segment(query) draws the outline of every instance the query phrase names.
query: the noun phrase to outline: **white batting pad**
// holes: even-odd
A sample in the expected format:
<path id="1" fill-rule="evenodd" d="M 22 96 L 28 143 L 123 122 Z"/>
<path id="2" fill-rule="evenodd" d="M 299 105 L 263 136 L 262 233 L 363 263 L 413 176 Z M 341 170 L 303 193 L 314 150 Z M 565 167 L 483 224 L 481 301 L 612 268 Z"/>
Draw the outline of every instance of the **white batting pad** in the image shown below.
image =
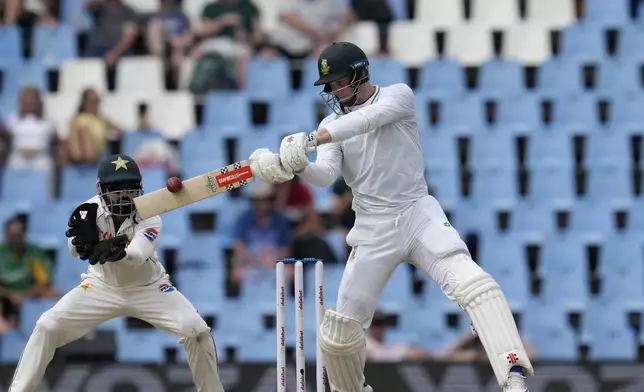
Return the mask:
<path id="1" fill-rule="evenodd" d="M 331 310 L 326 310 L 324 319 L 320 328 L 320 339 L 319 344 L 326 362 L 328 379 L 332 390 L 339 392 L 363 392 L 365 379 L 363 374 L 366 358 L 365 336 L 361 324 L 357 321 Z"/>
<path id="2" fill-rule="evenodd" d="M 528 375 L 534 374 L 533 368 L 528 358 L 506 299 L 498 283 L 487 273 L 482 273 L 460 284 L 453 294 L 456 300 L 470 318 L 475 333 L 479 338 L 488 356 L 500 386 L 505 387 L 510 369 L 515 366 L 521 366 Z"/>

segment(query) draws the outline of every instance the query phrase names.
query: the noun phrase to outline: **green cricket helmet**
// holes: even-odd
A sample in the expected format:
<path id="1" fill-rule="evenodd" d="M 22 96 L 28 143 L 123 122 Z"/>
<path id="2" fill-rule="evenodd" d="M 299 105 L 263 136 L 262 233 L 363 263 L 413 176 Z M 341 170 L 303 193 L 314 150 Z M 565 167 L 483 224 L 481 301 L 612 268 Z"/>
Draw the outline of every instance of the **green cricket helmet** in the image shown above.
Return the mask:
<path id="1" fill-rule="evenodd" d="M 110 156 L 103 161 L 99 167 L 96 183 L 97 187 L 97 191 L 103 200 L 107 209 L 115 216 L 126 217 L 132 216 L 135 212 L 134 198 L 139 196 L 143 193 L 142 184 L 142 176 L 139 168 L 133 158 L 123 154 L 116 154 Z"/>
<path id="2" fill-rule="evenodd" d="M 324 90 L 320 94 L 326 103 L 335 113 L 340 114 L 344 112 L 344 108 L 355 105 L 358 96 L 359 86 L 369 82 L 369 61 L 363 50 L 353 43 L 345 42 L 335 42 L 324 49 L 318 59 L 318 63 L 319 79 L 313 84 L 316 86 L 324 85 Z M 346 77 L 349 77 L 349 84 L 333 91 L 330 84 Z M 347 97 L 340 99 L 336 96 L 337 92 L 346 89 L 352 89 L 352 93 Z"/>

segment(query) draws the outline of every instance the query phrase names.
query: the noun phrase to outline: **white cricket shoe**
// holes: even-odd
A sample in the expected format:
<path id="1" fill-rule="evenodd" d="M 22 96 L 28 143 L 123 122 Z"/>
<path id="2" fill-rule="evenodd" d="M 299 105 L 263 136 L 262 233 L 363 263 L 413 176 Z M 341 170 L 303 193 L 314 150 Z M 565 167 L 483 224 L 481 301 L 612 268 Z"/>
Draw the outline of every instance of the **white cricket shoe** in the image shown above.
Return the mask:
<path id="1" fill-rule="evenodd" d="M 504 387 L 503 392 L 529 392 L 525 383 L 525 376 L 518 372 L 511 371 L 508 376 L 508 381 L 506 386 Z"/>
<path id="2" fill-rule="evenodd" d="M 372 388 L 368 385 L 366 385 L 364 389 L 364 392 L 373 392 L 373 388 Z"/>

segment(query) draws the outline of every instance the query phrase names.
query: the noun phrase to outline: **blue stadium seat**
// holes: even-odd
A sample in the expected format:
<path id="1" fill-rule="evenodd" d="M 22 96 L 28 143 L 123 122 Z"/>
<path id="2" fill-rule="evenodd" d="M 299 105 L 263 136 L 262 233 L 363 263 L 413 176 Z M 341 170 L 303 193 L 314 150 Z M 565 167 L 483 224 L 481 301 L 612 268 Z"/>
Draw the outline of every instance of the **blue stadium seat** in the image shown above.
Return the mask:
<path id="1" fill-rule="evenodd" d="M 620 32 L 621 32 L 617 50 L 619 59 L 624 62 L 631 63 L 639 62 L 644 60 L 644 48 L 641 44 L 644 40 L 644 28 L 639 24 L 628 24 L 621 27 Z"/>
<path id="2" fill-rule="evenodd" d="M 597 298 L 589 301 L 582 318 L 582 329 L 584 333 L 584 339 L 590 346 L 590 359 L 599 361 L 622 360 L 634 361 L 637 357 L 636 333 L 628 326 L 628 308 L 616 301 L 605 298 Z"/>
<path id="3" fill-rule="evenodd" d="M 640 71 L 639 64 L 623 60 L 612 60 L 601 63 L 598 69 L 598 73 L 597 90 L 601 93 L 608 95 L 624 94 L 629 93 L 638 93 L 642 91 L 642 84 L 640 78 Z"/>
<path id="4" fill-rule="evenodd" d="M 216 231 L 220 238 L 222 245 L 229 246 L 233 241 L 238 219 L 242 213 L 246 211 L 249 207 L 247 199 L 243 198 L 233 198 L 228 195 L 223 196 L 219 196 L 219 198 L 225 198 L 225 213 L 218 214 L 217 219 L 217 226 Z"/>
<path id="5" fill-rule="evenodd" d="M 582 91 L 582 68 L 577 62 L 562 58 L 553 58 L 543 63 L 539 68 L 537 80 L 538 84 L 539 92 L 543 94 L 565 94 L 578 93 Z"/>
<path id="6" fill-rule="evenodd" d="M 525 305 L 529 295 L 529 291 L 530 284 L 528 266 L 524 251 L 524 245 L 523 240 L 520 235 L 514 234 L 503 234 L 490 233 L 482 237 L 482 241 L 479 250 L 477 263 L 499 283 L 503 290 L 508 301 L 515 306 Z"/>
<path id="7" fill-rule="evenodd" d="M 412 281 L 408 266 L 405 264 L 401 264 L 394 270 L 381 295 L 380 302 L 394 304 L 397 306 L 405 307 L 407 303 L 412 300 Z"/>
<path id="8" fill-rule="evenodd" d="M 71 26 L 65 24 L 56 26 L 36 26 L 33 33 L 32 42 L 33 57 L 39 59 L 49 68 L 58 68 L 64 61 L 76 59 L 78 55 L 76 34 Z"/>
<path id="9" fill-rule="evenodd" d="M 457 158 L 458 154 L 457 145 L 457 140 L 456 136 L 449 127 L 434 128 L 428 129 L 419 128 L 419 132 L 421 148 L 427 169 L 450 168 L 454 168 L 458 166 Z"/>
<path id="10" fill-rule="evenodd" d="M 282 138 L 288 134 L 281 135 L 268 129 L 263 129 L 259 130 L 254 130 L 245 134 L 241 135 L 238 141 L 237 160 L 247 159 L 252 154 L 254 150 L 262 148 L 267 148 L 273 151 L 279 151 L 279 148 Z"/>
<path id="11" fill-rule="evenodd" d="M 427 167 L 425 176 L 427 183 L 430 188 L 430 192 L 441 204 L 445 208 L 450 208 L 456 205 L 461 198 L 461 193 L 458 172 L 455 166 L 444 165 L 446 166 L 439 166 Z"/>
<path id="12" fill-rule="evenodd" d="M 450 59 L 436 59 L 428 62 L 420 68 L 418 78 L 419 78 L 418 89 L 427 91 L 437 95 L 448 96 L 458 95 L 465 91 L 465 75 L 463 70 L 457 61 Z"/>
<path id="13" fill-rule="evenodd" d="M 463 235 L 467 233 L 476 233 L 479 235 L 484 235 L 491 232 L 496 231 L 498 226 L 496 212 L 499 210 L 511 210 L 513 206 L 505 201 L 494 200 L 488 201 L 475 199 L 477 200 L 457 204 L 453 212 L 452 220 L 455 228 Z"/>
<path id="14" fill-rule="evenodd" d="M 565 202 L 574 198 L 574 184 L 573 169 L 564 167 L 554 164 L 552 165 L 545 165 L 533 166 L 529 174 L 529 192 L 531 200 L 543 199 L 548 202 Z"/>
<path id="15" fill-rule="evenodd" d="M 559 307 L 557 302 L 549 302 L 539 299 L 532 299 L 525 308 L 530 310 L 523 314 L 523 327 L 521 331 L 524 337 L 528 339 L 534 346 L 540 359 L 547 360 L 574 361 L 578 360 L 578 348 L 577 339 L 573 331 L 568 324 L 568 314 Z"/>
<path id="16" fill-rule="evenodd" d="M 223 265 L 219 266 L 215 266 L 202 268 L 187 268 L 183 267 L 173 274 L 173 280 L 183 295 L 191 301 L 200 302 L 204 302 L 209 301 L 215 303 L 221 302 L 224 297 L 224 280 Z"/>
<path id="17" fill-rule="evenodd" d="M 644 243 L 640 236 L 630 233 L 613 233 L 606 237 L 599 254 L 600 258 L 598 270 L 602 281 L 601 290 L 604 297 L 609 298 L 620 303 L 640 304 L 644 298 Z"/>
<path id="18" fill-rule="evenodd" d="M 45 203 L 50 199 L 49 184 L 49 178 L 44 171 L 36 170 L 18 170 L 4 169 L 2 184 L 6 184 L 0 190 L 2 197 L 5 201 L 11 201 L 23 207 L 27 207 L 37 205 L 41 205 Z M 9 184 L 12 186 L 5 186 Z"/>
<path id="19" fill-rule="evenodd" d="M 523 78 L 523 68 L 521 64 L 514 60 L 495 58 L 483 63 L 480 69 L 479 91 L 488 96 L 501 96 L 511 94 L 517 94 L 523 92 L 525 89 Z"/>
<path id="20" fill-rule="evenodd" d="M 447 297 L 442 294 L 438 288 L 434 284 L 431 288 L 444 298 L 445 302 L 439 304 L 432 302 L 423 302 L 414 300 L 407 303 L 400 317 L 399 330 L 405 333 L 414 335 L 419 346 L 424 348 L 433 352 L 437 352 L 445 348 L 448 344 L 452 343 L 460 337 L 463 333 L 467 333 L 466 329 L 468 324 L 463 316 L 460 317 L 462 325 L 457 328 L 449 328 L 446 321 L 447 314 L 455 314 L 462 315 L 462 311 L 457 306 L 452 304 Z"/>
<path id="21" fill-rule="evenodd" d="M 631 204 L 628 210 L 629 213 L 628 218 L 628 230 L 634 233 L 636 233 L 644 231 L 644 198 L 639 197 L 631 199 Z"/>
<path id="22" fill-rule="evenodd" d="M 316 129 L 318 124 L 317 117 L 317 104 L 320 100 L 310 94 L 296 94 L 287 99 L 277 99 L 272 101 L 269 106 L 268 123 L 270 127 L 282 130 L 286 133 L 292 131 L 292 133 L 304 131 L 308 132 L 312 129 Z"/>
<path id="23" fill-rule="evenodd" d="M 611 124 L 617 127 L 625 130 L 629 132 L 638 131 L 644 128 L 644 113 L 641 109 L 644 105 L 644 95 L 640 94 L 634 95 L 619 94 L 621 95 L 614 96 L 611 102 Z"/>
<path id="24" fill-rule="evenodd" d="M 229 163 L 225 160 L 226 155 L 226 138 L 214 131 L 207 130 L 202 131 L 194 130 L 187 133 L 181 140 L 179 144 L 179 150 L 182 170 L 193 172 L 192 167 L 194 162 L 206 162 L 214 168 L 222 167 Z M 184 172 L 184 178 L 191 178 L 186 176 Z M 203 172 L 195 174 L 202 174 Z"/>
<path id="25" fill-rule="evenodd" d="M 600 27 L 583 24 L 575 24 L 567 27 L 561 33 L 561 56 L 569 60 L 576 61 L 580 63 L 585 62 L 598 62 L 603 61 L 606 57 L 604 50 L 604 40 L 603 31 Z"/>
<path id="26" fill-rule="evenodd" d="M 264 100 L 271 102 L 277 97 L 287 97 L 291 91 L 290 72 L 289 63 L 284 59 L 279 58 L 268 59 L 253 58 L 248 62 L 246 73 L 246 81 L 244 87 L 246 94 L 252 98 Z"/>
<path id="27" fill-rule="evenodd" d="M 60 292 L 65 293 L 77 287 L 81 282 L 81 274 L 86 273 L 88 266 L 87 261 L 83 261 L 76 257 L 72 257 L 69 252 L 67 241 L 65 241 L 57 250 L 56 266 L 54 271 L 53 284 Z"/>
<path id="28" fill-rule="evenodd" d="M 275 348 L 276 344 L 274 334 L 266 334 L 261 337 L 251 337 L 239 340 L 239 345 L 237 354 L 237 358 L 239 361 L 252 363 L 269 362 L 275 361 Z M 294 375 L 293 374 L 290 386 L 295 384 Z M 287 381 L 288 379 L 288 374 L 293 372 L 287 372 Z"/>
<path id="29" fill-rule="evenodd" d="M 597 129 L 588 134 L 586 152 L 584 160 L 585 166 L 589 168 L 607 166 L 616 166 L 625 168 L 631 166 L 630 158 L 631 153 L 629 136 L 616 127 L 606 128 Z"/>
<path id="30" fill-rule="evenodd" d="M 394 58 L 384 57 L 377 57 L 369 60 L 370 64 L 369 68 L 370 80 L 373 84 L 381 86 L 387 86 L 399 83 L 408 83 L 407 72 L 403 64 Z"/>
<path id="31" fill-rule="evenodd" d="M 472 197 L 480 202 L 499 201 L 503 201 L 507 203 L 511 203 L 515 201 L 518 196 L 517 177 L 518 179 L 517 170 L 512 167 L 505 167 L 500 165 L 492 167 L 492 166 L 478 168 L 474 167 L 473 184 L 473 190 Z"/>
<path id="32" fill-rule="evenodd" d="M 518 202 L 512 212 L 511 221 L 511 227 L 514 232 L 529 235 L 543 236 L 551 234 L 555 227 L 556 219 L 554 206 L 548 203 L 539 203 L 540 200 L 537 196 L 536 203 L 526 202 Z"/>
<path id="33" fill-rule="evenodd" d="M 464 96 L 444 99 L 441 108 L 441 114 L 440 116 L 441 126 L 451 129 L 451 132 L 460 135 L 468 135 L 476 132 L 482 128 L 484 124 L 484 104 L 477 96 L 469 95 Z"/>
<path id="34" fill-rule="evenodd" d="M 29 335 L 26 335 L 14 329 L 15 330 L 10 330 L 0 336 L 0 362 L 6 364 L 14 364 L 18 363 L 26 345 Z"/>
<path id="35" fill-rule="evenodd" d="M 554 125 L 564 129 L 570 129 L 574 131 L 582 131 L 594 128 L 596 126 L 598 118 L 597 111 L 597 99 L 594 95 L 588 94 L 575 94 L 573 95 L 562 95 L 557 97 L 554 102 L 553 119 Z"/>
<path id="36" fill-rule="evenodd" d="M 305 94 L 316 95 L 320 93 L 323 89 L 323 86 L 314 86 L 314 82 L 319 78 L 319 74 L 318 70 L 317 59 L 310 58 L 312 59 L 305 59 L 302 63 L 302 71 L 300 91 Z"/>
<path id="37" fill-rule="evenodd" d="M 36 323 L 43 313 L 52 308 L 56 303 L 56 301 L 50 300 L 28 300 L 22 304 L 20 318 L 20 323 L 19 330 L 27 336 L 29 336 L 36 324 Z"/>
<path id="38" fill-rule="evenodd" d="M 125 154 L 132 156 L 135 152 L 145 141 L 163 139 L 163 134 L 157 131 L 137 130 L 139 131 L 127 132 L 123 133 L 121 138 L 122 142 L 122 147 L 121 151 Z M 181 142 L 183 143 L 183 138 Z"/>
<path id="39" fill-rule="evenodd" d="M 591 26 L 605 28 L 616 28 L 627 24 L 629 20 L 629 0 L 613 0 L 609 1 L 601 0 L 586 0 L 584 4 L 584 14 L 582 20 L 583 23 Z"/>
<path id="40" fill-rule="evenodd" d="M 605 201 L 597 201 L 590 198 L 583 198 L 575 201 L 571 208 L 571 229 L 577 233 L 593 235 L 604 233 L 614 226 L 613 215 L 612 217 L 613 210 Z"/>
<path id="41" fill-rule="evenodd" d="M 20 64 L 12 65 L 2 68 L 3 76 L 2 94 L 5 99 L 12 99 L 17 100 L 21 89 L 28 86 L 32 86 L 37 88 L 42 92 L 48 91 L 49 85 L 42 62 L 35 60 L 31 60 Z"/>
<path id="42" fill-rule="evenodd" d="M 251 118 L 250 103 L 247 97 L 242 94 L 234 92 L 217 92 L 206 95 L 205 103 L 204 126 L 211 127 L 219 134 L 234 135 L 241 131 L 242 132 L 246 131 L 250 126 Z"/>
<path id="43" fill-rule="evenodd" d="M 528 167 L 532 167 L 540 165 L 548 165 L 560 168 L 569 168 L 573 166 L 573 140 L 567 129 L 558 128 L 548 128 L 540 129 L 529 136 L 527 151 L 527 163 Z"/>
<path id="44" fill-rule="evenodd" d="M 134 330 L 126 329 L 116 334 L 116 341 L 117 345 L 116 356 L 117 361 L 123 363 L 163 363 L 165 359 L 165 347 L 170 345 L 169 335 L 156 329 L 148 329 Z"/>
<path id="45" fill-rule="evenodd" d="M 488 168 L 497 168 L 501 167 L 509 169 L 513 169 L 518 168 L 518 162 L 516 148 L 516 139 L 509 129 L 501 129 L 497 128 L 492 130 L 488 129 L 481 130 L 473 135 L 471 139 L 470 162 L 473 169 Z"/>
<path id="46" fill-rule="evenodd" d="M 307 184 L 313 195 L 314 202 L 316 209 L 319 213 L 330 213 L 333 207 L 333 187 L 319 187 L 312 184 Z"/>
<path id="47" fill-rule="evenodd" d="M 162 246 L 178 247 L 182 239 L 188 235 L 189 227 L 188 216 L 183 207 L 163 214 L 162 218 L 163 222 L 162 234 L 159 238 L 159 245 Z"/>
<path id="48" fill-rule="evenodd" d="M 627 203 L 630 199 L 632 194 L 631 177 L 631 169 L 626 167 L 615 165 L 598 165 L 590 169 L 588 176 L 588 191 L 586 196 L 599 204 L 604 203 L 616 202 Z"/>
<path id="49" fill-rule="evenodd" d="M 586 258 L 586 243 L 581 237 L 571 233 L 559 233 L 550 236 L 543 242 L 541 255 L 538 266 L 538 271 L 543 280 L 542 295 L 545 300 L 556 302 L 561 305 L 562 309 L 575 310 L 582 308 L 586 301 L 589 293 L 588 286 L 588 264 Z"/>
<path id="50" fill-rule="evenodd" d="M 68 228 L 68 218 L 81 201 L 68 203 L 62 202 L 52 203 L 42 206 L 38 206 L 30 211 L 28 229 L 28 238 L 33 242 L 47 248 L 56 248 L 62 243 L 66 242 L 65 232 Z"/>
<path id="51" fill-rule="evenodd" d="M 540 102 L 534 94 L 521 94 L 501 98 L 498 102 L 498 109 L 497 126 L 513 133 L 525 134 L 540 129 L 542 124 L 540 112 Z"/>
<path id="52" fill-rule="evenodd" d="M 60 13 L 62 22 L 71 26 L 78 32 L 84 32 L 93 27 L 94 21 L 88 10 L 86 9 L 84 0 L 62 0 Z"/>
<path id="53" fill-rule="evenodd" d="M 387 4 L 392 15 L 395 20 L 404 20 L 409 19 L 409 14 L 407 6 L 407 2 L 403 0 L 386 0 Z"/>
<path id="54" fill-rule="evenodd" d="M 96 184 L 97 168 L 93 165 L 68 165 L 63 168 L 61 187 L 61 199 L 67 201 L 81 201 L 86 200 L 92 197 L 96 194 Z"/>
<path id="55" fill-rule="evenodd" d="M 19 27 L 16 25 L 2 25 L 0 28 L 0 46 L 2 49 L 2 53 L 0 56 L 0 66 L 14 65 L 22 62 L 23 46 L 22 38 Z"/>
<path id="56" fill-rule="evenodd" d="M 164 169 L 151 167 L 142 169 L 141 172 L 143 179 L 142 183 L 144 191 L 149 193 L 154 191 L 165 187 L 167 182 L 168 176 Z"/>

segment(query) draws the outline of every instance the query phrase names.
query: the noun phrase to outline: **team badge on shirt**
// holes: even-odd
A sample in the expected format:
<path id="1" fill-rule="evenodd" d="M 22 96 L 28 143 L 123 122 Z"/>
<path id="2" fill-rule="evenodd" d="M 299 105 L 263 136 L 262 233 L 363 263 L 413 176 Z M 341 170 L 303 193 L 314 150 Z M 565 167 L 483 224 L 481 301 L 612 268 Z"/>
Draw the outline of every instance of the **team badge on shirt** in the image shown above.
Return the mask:
<path id="1" fill-rule="evenodd" d="M 157 230 L 151 228 L 144 230 L 143 234 L 150 242 L 154 242 L 156 239 L 158 235 L 158 234 Z"/>
<path id="2" fill-rule="evenodd" d="M 166 293 L 174 291 L 175 289 L 174 287 L 168 284 L 161 284 L 159 287 L 159 291 L 162 292 Z"/>

